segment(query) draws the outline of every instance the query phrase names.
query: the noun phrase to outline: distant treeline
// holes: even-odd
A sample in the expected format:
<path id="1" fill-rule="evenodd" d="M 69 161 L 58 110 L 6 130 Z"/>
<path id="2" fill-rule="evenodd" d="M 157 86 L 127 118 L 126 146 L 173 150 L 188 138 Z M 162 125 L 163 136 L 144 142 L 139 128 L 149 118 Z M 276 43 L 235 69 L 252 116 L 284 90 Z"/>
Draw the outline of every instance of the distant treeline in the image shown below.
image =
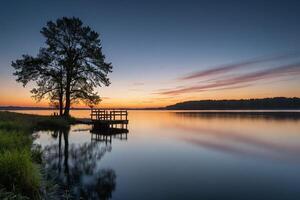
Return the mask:
<path id="1" fill-rule="evenodd" d="M 300 98 L 295 98 L 276 97 L 272 98 L 252 99 L 230 100 L 208 100 L 192 101 L 188 101 L 179 103 L 172 105 L 166 107 L 166 109 L 175 110 L 249 110 L 253 109 L 262 110 L 267 109 L 265 110 L 272 109 L 300 109 Z"/>

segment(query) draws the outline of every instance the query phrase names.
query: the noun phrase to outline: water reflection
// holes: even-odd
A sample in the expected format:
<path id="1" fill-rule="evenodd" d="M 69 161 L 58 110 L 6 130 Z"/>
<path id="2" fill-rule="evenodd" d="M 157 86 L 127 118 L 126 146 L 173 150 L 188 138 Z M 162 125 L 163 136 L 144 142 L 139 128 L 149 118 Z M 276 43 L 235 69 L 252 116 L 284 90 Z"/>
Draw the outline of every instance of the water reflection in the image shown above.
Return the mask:
<path id="1" fill-rule="evenodd" d="M 73 199 L 110 199 L 116 187 L 116 174 L 114 170 L 110 168 L 101 169 L 100 161 L 107 152 L 111 152 L 112 150 L 111 142 L 113 138 L 127 139 L 128 130 L 100 130 L 102 131 L 91 129 L 92 141 L 79 144 L 69 144 L 69 137 L 70 129 L 62 129 L 51 132 L 51 137 L 59 142 L 51 145 L 47 145 L 44 149 L 45 170 L 49 180 L 54 180 L 54 182 L 58 184 L 59 188 L 58 196 L 62 196 Z"/>
<path id="2" fill-rule="evenodd" d="M 267 199 L 294 200 L 300 199 L 300 155 L 300 118 L 267 114 L 237 113 L 233 114 L 203 113 L 152 111 L 130 111 L 130 133 L 110 134 L 102 130 L 94 130 L 90 125 L 72 125 L 70 130 L 63 130 L 56 132 L 40 132 L 36 142 L 50 149 L 46 155 L 47 159 L 47 166 L 50 176 L 55 178 L 60 184 L 60 196 L 67 193 L 75 199 L 125 199 L 136 200 L 143 199 L 147 200 L 182 199 L 230 199 L 263 200 Z M 112 129 L 114 133 L 121 131 Z"/>
<path id="3" fill-rule="evenodd" d="M 296 124 L 300 124 L 300 113 L 290 113 L 271 112 L 267 113 L 261 112 L 242 112 L 244 113 L 232 112 L 213 113 L 207 112 L 176 112 L 172 114 L 179 120 L 171 126 L 176 127 L 174 128 L 190 133 L 179 136 L 180 140 L 185 141 L 193 145 L 229 154 L 262 159 L 268 159 L 282 161 L 300 162 L 300 147 L 297 142 L 293 141 L 295 137 L 299 139 L 299 134 L 294 134 L 295 130 L 293 130 Z M 280 124 L 276 122 L 280 120 Z M 256 126 L 252 126 L 254 122 Z"/>
<path id="4" fill-rule="evenodd" d="M 92 141 L 103 142 L 106 144 L 110 143 L 110 144 L 112 143 L 112 139 L 127 140 L 128 138 L 128 132 L 129 132 L 127 128 L 118 128 L 100 129 L 95 127 L 94 126 L 90 132 L 91 134 L 91 139 Z"/>

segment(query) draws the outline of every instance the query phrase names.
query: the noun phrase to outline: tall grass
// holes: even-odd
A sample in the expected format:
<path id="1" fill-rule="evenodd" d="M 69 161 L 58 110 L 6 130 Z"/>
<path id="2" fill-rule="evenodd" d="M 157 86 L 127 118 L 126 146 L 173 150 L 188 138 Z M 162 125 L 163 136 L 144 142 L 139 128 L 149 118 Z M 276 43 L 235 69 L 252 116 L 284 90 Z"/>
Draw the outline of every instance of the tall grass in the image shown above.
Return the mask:
<path id="1" fill-rule="evenodd" d="M 29 149 L 32 141 L 30 137 L 22 132 L 13 130 L 11 131 L 4 130 L 0 128 L 0 152 L 6 151 L 9 150 L 18 150 Z M 1 122 L 0 124 L 1 126 Z"/>
<path id="2" fill-rule="evenodd" d="M 32 161 L 30 152 L 27 150 L 20 151 L 16 150 L 10 151 L 5 151 L 1 153 L 0 160 L 0 175 L 1 173 L 0 180 L 1 184 L 9 191 L 22 194 L 27 195 L 31 197 L 37 196 L 39 188 L 40 182 L 41 177 L 40 176 L 38 167 Z"/>
<path id="3" fill-rule="evenodd" d="M 31 115 L 7 112 L 0 112 L 0 199 L 41 199 L 40 192 L 41 183 L 42 176 L 38 165 L 41 161 L 41 151 L 36 148 L 32 149 L 32 138 L 31 133 L 35 130 L 45 129 L 49 130 L 64 128 L 74 122 L 74 119 L 70 118 L 51 117 Z"/>

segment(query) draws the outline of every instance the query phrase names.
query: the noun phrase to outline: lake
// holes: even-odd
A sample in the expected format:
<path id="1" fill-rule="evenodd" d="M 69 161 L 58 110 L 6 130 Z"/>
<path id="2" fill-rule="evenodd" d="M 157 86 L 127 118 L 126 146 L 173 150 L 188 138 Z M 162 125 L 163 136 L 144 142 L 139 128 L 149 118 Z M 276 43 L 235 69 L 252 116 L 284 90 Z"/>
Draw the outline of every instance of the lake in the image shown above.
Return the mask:
<path id="1" fill-rule="evenodd" d="M 129 111 L 129 119 L 128 132 L 109 137 L 95 137 L 91 132 L 92 127 L 88 125 L 73 125 L 70 129 L 53 131 L 40 131 L 35 133 L 36 138 L 35 143 L 41 145 L 44 150 L 45 166 L 46 171 L 58 182 L 62 189 L 70 192 L 66 194 L 75 199 L 82 197 L 86 199 L 127 199 L 131 200 L 146 199 L 170 199 L 174 200 L 181 199 L 252 199 L 280 199 L 284 200 L 291 199 L 300 200 L 300 117 L 290 115 L 237 113 L 233 114 L 227 113 L 215 113 L 160 111 Z M 73 111 L 72 114 L 78 117 L 89 117 L 89 111 Z M 47 114 L 53 111 L 26 111 L 28 113 Z"/>

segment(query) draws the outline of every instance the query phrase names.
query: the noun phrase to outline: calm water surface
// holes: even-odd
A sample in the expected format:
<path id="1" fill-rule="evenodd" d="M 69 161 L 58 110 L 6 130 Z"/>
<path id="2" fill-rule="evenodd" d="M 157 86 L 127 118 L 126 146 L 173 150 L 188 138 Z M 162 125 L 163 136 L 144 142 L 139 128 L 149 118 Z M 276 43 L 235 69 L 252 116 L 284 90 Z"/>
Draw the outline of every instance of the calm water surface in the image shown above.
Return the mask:
<path id="1" fill-rule="evenodd" d="M 132 200 L 143 199 L 273 199 L 300 199 L 300 118 L 273 115 L 229 114 L 206 114 L 195 112 L 141 111 L 129 111 L 129 134 L 124 133 L 111 137 L 95 139 L 90 132 L 92 127 L 87 125 L 74 125 L 69 130 L 49 131 L 41 131 L 36 133 L 37 137 L 35 143 L 41 144 L 44 153 L 47 171 L 55 176 L 62 188 L 69 190 L 70 196 L 77 200 L 80 196 L 86 199 L 128 199 Z M 86 118 L 90 111 L 73 111 L 73 115 Z"/>

